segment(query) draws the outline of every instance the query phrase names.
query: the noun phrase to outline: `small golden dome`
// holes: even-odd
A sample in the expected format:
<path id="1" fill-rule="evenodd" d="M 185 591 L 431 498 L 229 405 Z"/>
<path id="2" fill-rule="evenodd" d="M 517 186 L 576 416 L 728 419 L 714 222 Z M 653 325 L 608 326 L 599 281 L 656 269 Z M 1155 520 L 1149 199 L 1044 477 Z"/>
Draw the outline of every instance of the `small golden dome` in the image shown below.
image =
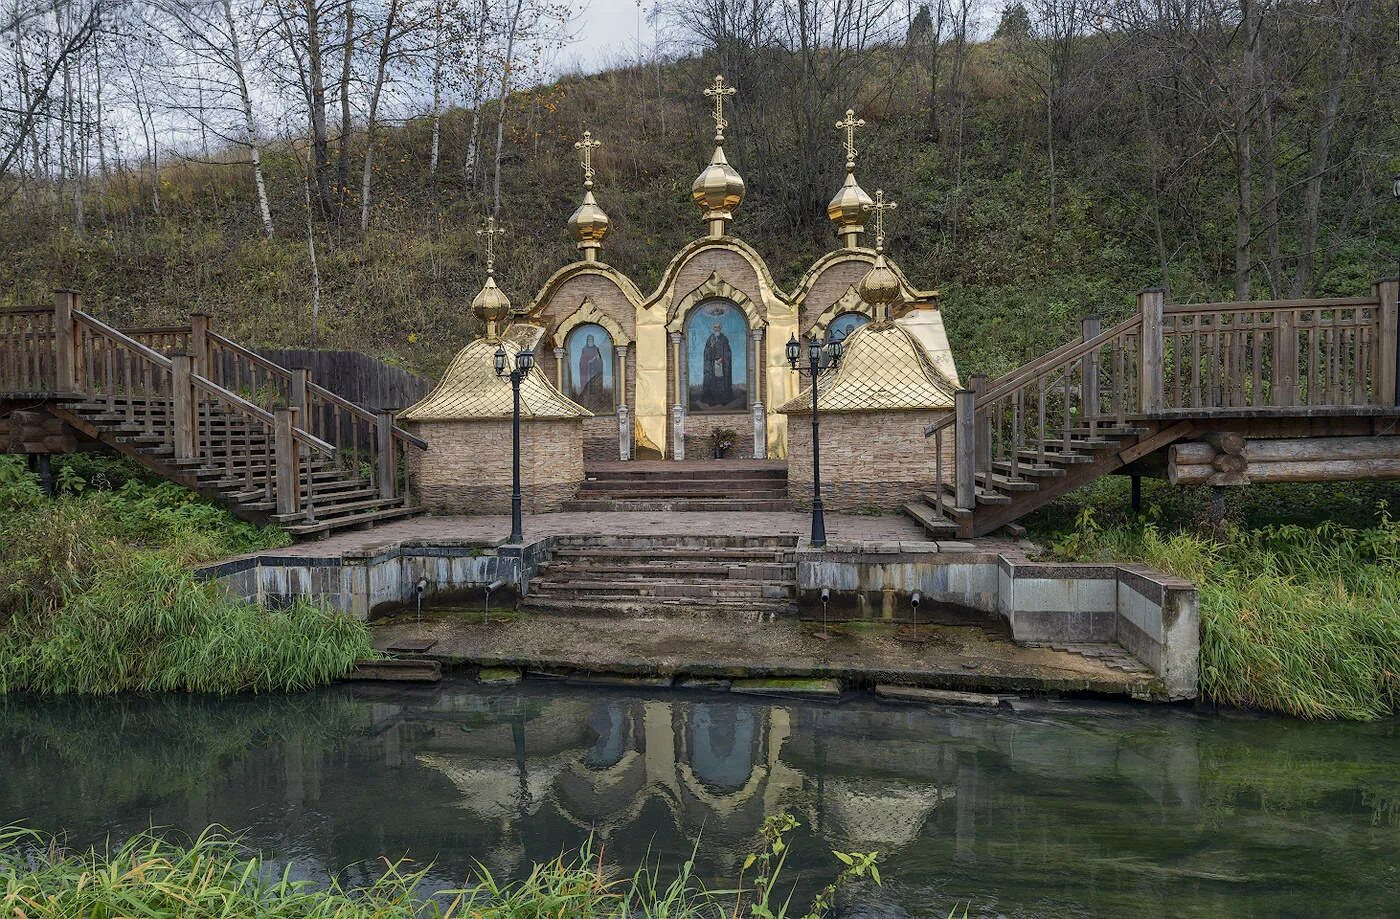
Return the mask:
<path id="1" fill-rule="evenodd" d="M 878 253 L 871 268 L 859 283 L 858 292 L 865 302 L 878 306 L 887 305 L 900 301 L 902 297 L 901 285 L 898 278 L 890 267 L 883 253 Z"/>
<path id="2" fill-rule="evenodd" d="M 590 188 L 585 193 L 582 204 L 572 214 L 568 221 L 568 229 L 580 248 L 586 250 L 599 248 L 610 228 L 610 219 L 597 202 Z"/>
<path id="3" fill-rule="evenodd" d="M 717 145 L 709 165 L 697 176 L 692 185 L 692 198 L 704 211 L 704 219 L 710 222 L 713 232 L 716 220 L 722 223 L 732 219 L 733 211 L 741 204 L 745 191 L 745 184 L 739 173 L 728 164 L 722 146 Z"/>
<path id="4" fill-rule="evenodd" d="M 493 272 L 488 272 L 485 283 L 472 302 L 471 307 L 476 316 L 488 325 L 488 334 L 494 331 L 494 326 L 508 315 L 511 309 L 510 301 L 503 291 L 496 284 Z"/>
<path id="5" fill-rule="evenodd" d="M 860 187 L 855 177 L 853 168 L 848 168 L 845 181 L 840 189 L 828 205 L 828 216 L 837 226 L 843 235 L 864 230 L 866 210 L 874 203 L 872 198 Z"/>

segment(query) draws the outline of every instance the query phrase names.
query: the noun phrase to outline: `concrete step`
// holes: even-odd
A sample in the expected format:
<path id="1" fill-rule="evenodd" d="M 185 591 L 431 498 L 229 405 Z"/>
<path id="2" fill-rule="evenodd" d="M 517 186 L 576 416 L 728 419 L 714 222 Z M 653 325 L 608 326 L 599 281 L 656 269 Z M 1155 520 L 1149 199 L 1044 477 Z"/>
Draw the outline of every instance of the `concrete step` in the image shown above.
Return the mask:
<path id="1" fill-rule="evenodd" d="M 687 463 L 677 464 L 675 469 L 636 468 L 611 468 L 595 470 L 585 469 L 585 479 L 593 481 L 691 481 L 786 480 L 787 470 L 785 465 L 777 465 L 770 467 L 746 467 L 715 460 L 712 464 L 700 465 Z"/>
<path id="2" fill-rule="evenodd" d="M 644 486 L 630 487 L 596 487 L 591 483 L 584 483 L 577 494 L 580 499 L 602 499 L 625 500 L 653 499 L 752 500 L 787 500 L 788 494 L 787 487 L 745 487 L 740 483 L 721 485 L 717 483 L 701 483 L 685 488 Z"/>
<path id="3" fill-rule="evenodd" d="M 562 510 L 576 512 L 614 511 L 619 512 L 713 511 L 738 512 L 780 512 L 794 510 L 791 500 L 763 499 L 700 499 L 692 498 L 610 499 L 578 498 L 564 503 Z"/>
<path id="4" fill-rule="evenodd" d="M 656 617 L 722 620 L 732 622 L 750 622 L 797 614 L 797 604 L 789 600 L 746 599 L 734 601 L 694 598 L 674 599 L 619 597 L 560 598 L 541 596 L 532 593 L 520 601 L 520 609 L 527 612 L 547 613 L 572 616 L 587 615 L 608 618 Z"/>
<path id="5" fill-rule="evenodd" d="M 643 557 L 633 561 L 608 561 L 590 558 L 548 562 L 539 567 L 553 580 L 562 581 L 583 576 L 602 578 L 609 576 L 624 578 L 644 577 L 661 578 L 711 578 L 718 582 L 755 580 L 788 583 L 795 581 L 796 563 L 761 561 L 706 562 L 697 560 L 648 560 Z"/>
<path id="6" fill-rule="evenodd" d="M 760 545 L 753 547 L 707 546 L 703 545 L 663 547 L 641 546 L 582 546 L 557 543 L 552 555 L 561 560 L 581 559 L 607 561 L 671 560 L 682 563 L 690 561 L 711 562 L 718 560 L 737 562 L 781 562 L 792 549 L 787 546 Z"/>
<path id="7" fill-rule="evenodd" d="M 765 581 L 719 580 L 696 581 L 677 579 L 645 578 L 597 580 L 568 579 L 557 583 L 548 576 L 531 581 L 530 591 L 543 596 L 558 597 L 572 596 L 577 597 L 594 596 L 632 598 L 642 597 L 718 599 L 790 599 L 796 589 L 792 584 Z"/>

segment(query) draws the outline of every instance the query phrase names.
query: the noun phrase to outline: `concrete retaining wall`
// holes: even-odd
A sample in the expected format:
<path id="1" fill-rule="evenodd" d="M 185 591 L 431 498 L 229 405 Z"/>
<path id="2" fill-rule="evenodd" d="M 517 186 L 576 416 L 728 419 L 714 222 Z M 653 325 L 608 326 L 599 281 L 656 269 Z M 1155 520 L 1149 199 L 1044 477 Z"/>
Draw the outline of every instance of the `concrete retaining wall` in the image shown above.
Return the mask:
<path id="1" fill-rule="evenodd" d="M 970 543 L 943 542 L 834 546 L 822 551 L 800 546 L 796 554 L 799 601 L 805 610 L 819 609 L 821 589 L 830 590 L 829 610 L 833 615 L 908 621 L 911 617 L 910 598 L 916 590 L 921 594 L 920 617 L 936 618 L 941 609 L 975 610 L 1000 617 L 1016 641 L 1061 644 L 1117 642 L 1161 677 L 1170 698 L 1195 698 L 1198 678 L 1199 615 L 1197 590 L 1191 583 L 1142 565 L 1092 564 L 1050 564 L 1032 561 L 1017 551 L 985 549 Z"/>
<path id="2" fill-rule="evenodd" d="M 262 553 L 196 569 L 196 576 L 219 581 L 232 597 L 271 607 L 284 606 L 301 597 L 362 620 L 379 613 L 415 604 L 417 581 L 425 580 L 424 601 L 454 599 L 485 601 L 484 586 L 499 580 L 508 585 L 492 594 L 492 604 L 511 605 L 519 595 L 522 578 L 527 581 L 550 555 L 551 538 L 520 546 L 468 545 L 401 545 L 371 553 L 348 553 L 330 558 Z"/>

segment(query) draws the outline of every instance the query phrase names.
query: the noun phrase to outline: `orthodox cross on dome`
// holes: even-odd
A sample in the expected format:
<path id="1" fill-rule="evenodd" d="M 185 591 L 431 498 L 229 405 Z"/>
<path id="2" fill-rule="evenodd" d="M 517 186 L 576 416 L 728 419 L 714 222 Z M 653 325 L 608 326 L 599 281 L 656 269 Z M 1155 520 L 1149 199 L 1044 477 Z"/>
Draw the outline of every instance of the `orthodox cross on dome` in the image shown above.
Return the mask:
<path id="1" fill-rule="evenodd" d="M 845 118 L 834 125 L 845 132 L 845 148 L 847 160 L 847 170 L 854 170 L 857 153 L 854 142 L 855 128 L 866 126 L 866 122 L 862 119 L 856 119 L 853 109 L 848 109 L 845 114 Z"/>
<path id="2" fill-rule="evenodd" d="M 486 266 L 488 275 L 494 273 L 494 238 L 506 234 L 504 228 L 498 226 L 496 219 L 491 215 L 482 220 L 481 228 L 476 231 L 478 237 L 484 237 L 486 249 Z"/>
<path id="3" fill-rule="evenodd" d="M 897 209 L 897 203 L 892 200 L 886 200 L 884 190 L 876 190 L 874 203 L 865 205 L 864 210 L 868 212 L 874 212 L 876 241 L 876 249 L 877 253 L 882 251 L 885 237 L 884 230 L 884 211 Z"/>
<path id="4" fill-rule="evenodd" d="M 585 189 L 591 189 L 593 185 L 594 169 L 592 163 L 592 151 L 602 146 L 601 141 L 593 139 L 590 131 L 584 130 L 582 139 L 574 144 L 574 148 L 581 153 L 581 163 L 584 173 L 585 180 L 584 185 Z"/>
<path id="5" fill-rule="evenodd" d="M 711 86 L 703 90 L 704 94 L 714 100 L 714 108 L 713 117 L 715 124 L 715 142 L 720 143 L 724 140 L 723 130 L 729 125 L 724 116 L 724 101 L 725 97 L 736 95 L 737 89 L 732 86 L 727 86 L 724 77 L 716 74 Z"/>

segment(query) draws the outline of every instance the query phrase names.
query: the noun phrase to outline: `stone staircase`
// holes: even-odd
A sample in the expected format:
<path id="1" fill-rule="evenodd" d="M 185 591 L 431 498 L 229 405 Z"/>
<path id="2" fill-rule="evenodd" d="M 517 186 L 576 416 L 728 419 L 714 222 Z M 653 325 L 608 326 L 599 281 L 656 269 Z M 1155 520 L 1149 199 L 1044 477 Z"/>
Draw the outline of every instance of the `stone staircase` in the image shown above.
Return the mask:
<path id="1" fill-rule="evenodd" d="M 788 495 L 786 462 L 732 461 L 660 462 L 633 461 L 628 463 L 611 463 L 590 467 L 576 497 L 564 506 L 568 511 L 786 511 L 794 509 Z"/>
<path id="2" fill-rule="evenodd" d="M 557 539 L 550 559 L 530 583 L 521 608 L 560 613 L 590 613 L 600 615 L 671 615 L 693 617 L 723 616 L 751 621 L 796 613 L 796 537 L 678 536 L 570 536 Z"/>

